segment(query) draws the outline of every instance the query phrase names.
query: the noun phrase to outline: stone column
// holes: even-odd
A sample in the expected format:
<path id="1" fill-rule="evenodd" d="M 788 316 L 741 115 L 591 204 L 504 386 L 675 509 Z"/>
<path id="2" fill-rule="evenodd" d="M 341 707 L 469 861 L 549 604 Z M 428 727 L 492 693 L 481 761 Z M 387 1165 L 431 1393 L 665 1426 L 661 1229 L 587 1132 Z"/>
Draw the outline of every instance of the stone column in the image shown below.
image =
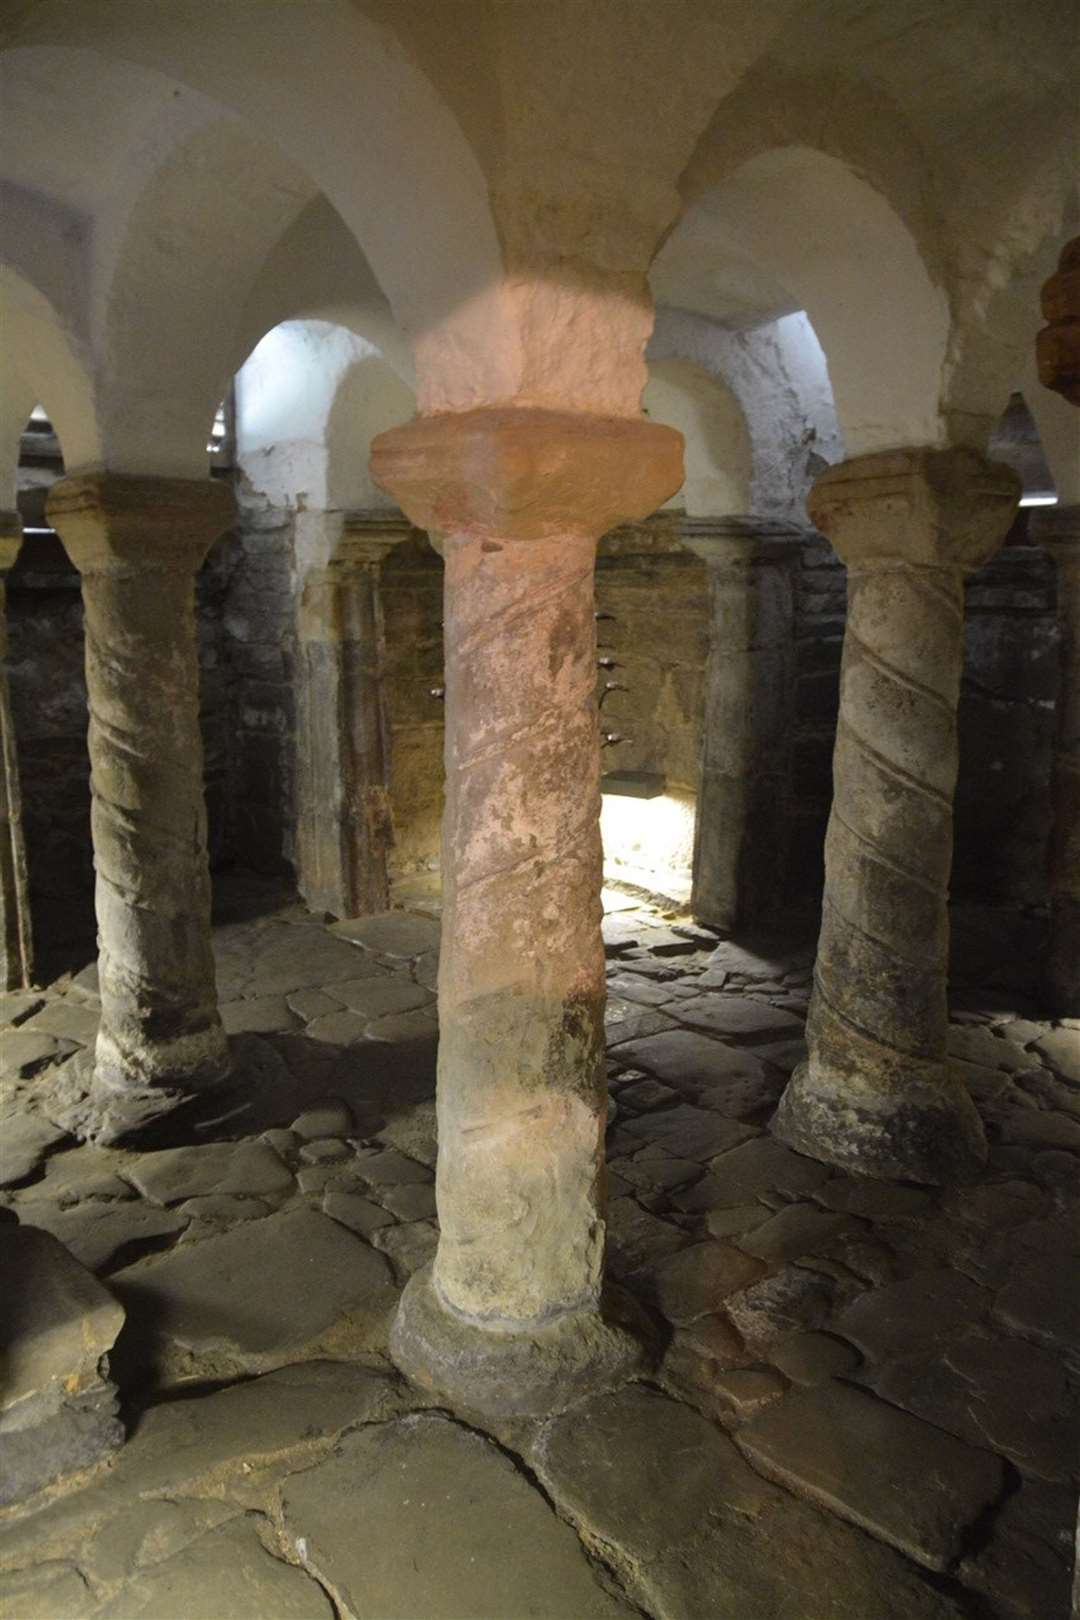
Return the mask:
<path id="1" fill-rule="evenodd" d="M 1006 535 L 1020 491 L 1016 475 L 968 450 L 909 449 L 864 456 L 829 469 L 815 484 L 808 504 L 812 518 L 848 564 L 849 599 L 834 766 L 834 798 L 827 836 L 824 906 L 808 1028 L 809 1060 L 794 1073 L 773 1124 L 776 1135 L 800 1151 L 859 1174 L 946 1184 L 980 1165 L 986 1151 L 981 1125 L 966 1089 L 947 1064 L 948 882 L 951 862 L 957 754 L 956 713 L 963 659 L 963 574 L 986 561 Z"/>
<path id="2" fill-rule="evenodd" d="M 794 715 L 795 663 L 795 567 L 803 535 L 796 525 L 749 517 L 685 519 L 681 533 L 682 541 L 708 564 L 711 612 L 693 865 L 692 914 L 699 922 L 727 933 L 762 916 L 777 897 L 783 874 Z"/>
<path id="3" fill-rule="evenodd" d="M 389 513 L 317 514 L 324 519 L 337 519 L 337 533 L 326 537 L 325 556 L 302 556 L 303 519 L 298 517 L 300 691 L 298 695 L 298 867 L 301 892 L 309 906 L 341 918 L 380 912 L 389 906 L 388 853 L 394 839 L 389 792 L 390 743 L 384 696 L 385 643 L 379 585 L 381 565 L 394 546 L 409 537 L 412 526 L 399 514 Z"/>
<path id="4" fill-rule="evenodd" d="M 32 930 L 17 754 L 7 675 L 7 638 L 5 588 L 6 575 L 14 563 L 22 542 L 22 526 L 18 511 L 0 511 L 0 990 L 14 990 L 33 984 Z"/>
<path id="5" fill-rule="evenodd" d="M 1050 934 L 1044 978 L 1051 1002 L 1049 1010 L 1059 1017 L 1080 1017 L 1080 505 L 1039 509 L 1031 514 L 1029 532 L 1033 541 L 1049 550 L 1056 564 L 1058 617 L 1061 629 L 1061 680 L 1057 709 L 1057 731 L 1052 780 L 1053 825 L 1048 855 L 1048 883 L 1050 895 Z"/>
<path id="6" fill-rule="evenodd" d="M 595 694 L 594 557 L 597 537 L 618 522 L 646 515 L 679 486 L 682 443 L 675 432 L 638 419 L 579 416 L 535 409 L 492 409 L 419 419 L 374 441 L 371 469 L 416 524 L 441 536 L 445 567 L 447 797 L 443 838 L 443 939 L 439 982 L 438 1193 L 441 1237 L 436 1260 L 408 1286 L 392 1333 L 393 1354 L 410 1375 L 480 1411 L 552 1411 L 637 1362 L 636 1342 L 601 1305 L 605 1227 L 604 955 L 600 931 L 599 728 Z"/>
<path id="7" fill-rule="evenodd" d="M 47 510 L 82 578 L 85 624 L 101 1018 L 85 1118 L 79 1122 L 80 1133 L 100 1142 L 117 1140 L 160 1116 L 225 1075 L 228 1049 L 218 1013 L 210 939 L 210 882 L 207 858 L 194 601 L 194 576 L 212 542 L 233 520 L 233 492 L 223 483 L 101 474 L 67 478 L 52 488 Z"/>

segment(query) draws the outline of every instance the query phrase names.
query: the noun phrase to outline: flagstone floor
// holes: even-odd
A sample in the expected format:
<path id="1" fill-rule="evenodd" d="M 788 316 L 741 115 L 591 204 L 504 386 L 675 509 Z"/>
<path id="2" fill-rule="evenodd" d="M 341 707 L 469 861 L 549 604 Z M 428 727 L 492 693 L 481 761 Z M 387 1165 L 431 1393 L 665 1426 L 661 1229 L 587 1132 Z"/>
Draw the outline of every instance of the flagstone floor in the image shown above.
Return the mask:
<path id="1" fill-rule="evenodd" d="M 133 1150 L 80 1145 L 64 1131 L 63 1061 L 93 1040 L 98 1008 L 93 967 L 0 1003 L 0 1245 L 17 1222 L 51 1232 L 114 1293 L 127 1317 L 110 1362 L 129 1438 L 111 1460 L 0 1514 L 0 1615 L 44 1619 L 274 1620 L 279 1617 L 438 1620 L 655 1616 L 699 1620 L 1063 1620 L 1068 1613 L 1080 1434 L 1080 1026 L 1054 1025 L 995 991 L 954 1014 L 951 1049 L 988 1126 L 992 1159 L 980 1183 L 941 1191 L 855 1179 L 793 1153 L 769 1137 L 767 1121 L 802 1046 L 814 943 L 804 932 L 726 943 L 628 896 L 609 895 L 609 1272 L 652 1312 L 662 1353 L 653 1375 L 554 1418 L 490 1424 L 438 1406 L 399 1376 L 387 1353 L 387 1327 L 402 1285 L 436 1248 L 434 1069 L 438 919 L 409 911 L 330 926 L 293 903 L 250 884 L 215 934 L 220 993 L 237 1077 L 211 1108 Z"/>

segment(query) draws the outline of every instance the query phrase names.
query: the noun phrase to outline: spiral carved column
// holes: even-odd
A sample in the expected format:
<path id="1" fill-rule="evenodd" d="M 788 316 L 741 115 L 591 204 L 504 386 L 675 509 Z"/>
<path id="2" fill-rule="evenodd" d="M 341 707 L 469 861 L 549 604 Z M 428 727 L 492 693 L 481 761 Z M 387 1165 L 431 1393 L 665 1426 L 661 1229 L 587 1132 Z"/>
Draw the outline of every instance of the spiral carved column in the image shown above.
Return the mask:
<path id="1" fill-rule="evenodd" d="M 1053 828 L 1049 848 L 1050 934 L 1045 976 L 1051 1011 L 1058 1017 L 1080 1017 L 1080 505 L 1044 508 L 1031 515 L 1030 537 L 1050 552 L 1056 564 L 1058 617 L 1061 633 L 1061 680 L 1057 708 L 1057 728 L 1052 781 Z"/>
<path id="2" fill-rule="evenodd" d="M 907 450 L 865 456 L 830 469 L 816 482 L 809 503 L 811 516 L 849 566 L 849 598 L 834 765 L 834 799 L 826 840 L 826 882 L 808 1030 L 809 1058 L 792 1077 L 774 1122 L 775 1134 L 804 1153 L 866 1175 L 944 1184 L 974 1169 L 986 1155 L 981 1125 L 969 1095 L 947 1064 L 948 885 L 951 863 L 957 754 L 956 713 L 963 660 L 963 574 L 986 560 L 1004 539 L 1020 492 L 1016 475 L 966 450 Z"/>
<path id="3" fill-rule="evenodd" d="M 101 1013 L 88 1105 L 80 1133 L 97 1141 L 117 1140 L 175 1108 L 193 1093 L 221 1079 L 227 1070 L 227 1045 L 218 1012 L 210 938 L 210 883 L 207 857 L 194 600 L 194 576 L 211 543 L 228 526 L 234 510 L 232 492 L 220 483 L 95 475 L 65 479 L 49 492 L 48 513 L 82 577 L 86 633 L 86 659 Z"/>
<path id="4" fill-rule="evenodd" d="M 22 525 L 18 512 L 0 510 L 0 991 L 22 988 L 33 984 L 32 930 L 17 754 L 7 678 L 7 643 L 5 579 L 16 558 L 22 542 Z"/>
<path id="5" fill-rule="evenodd" d="M 442 1236 L 436 1258 L 407 1288 L 391 1339 L 395 1358 L 412 1376 L 481 1410 L 550 1411 L 634 1363 L 638 1347 L 601 1304 L 605 1232 L 604 1135 L 606 1108 L 604 1053 L 605 962 L 600 931 L 599 741 L 595 689 L 594 557 L 597 537 L 616 522 L 645 516 L 679 485 L 682 441 L 672 431 L 634 420 L 583 417 L 538 410 L 493 409 L 422 420 L 380 436 L 373 447 L 372 471 L 417 525 L 440 533 L 445 564 L 446 730 L 447 796 L 443 835 L 443 937 L 439 984 L 438 1158 L 437 1193 Z"/>

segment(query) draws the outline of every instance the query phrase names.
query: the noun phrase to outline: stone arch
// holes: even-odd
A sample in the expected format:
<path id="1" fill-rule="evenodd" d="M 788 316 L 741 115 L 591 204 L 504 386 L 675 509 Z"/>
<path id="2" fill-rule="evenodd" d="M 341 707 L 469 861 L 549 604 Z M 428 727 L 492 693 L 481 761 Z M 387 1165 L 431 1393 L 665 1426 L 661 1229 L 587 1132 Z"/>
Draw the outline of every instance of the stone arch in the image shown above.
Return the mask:
<path id="1" fill-rule="evenodd" d="M 671 358 L 651 362 L 642 405 L 645 415 L 683 434 L 685 475 L 683 487 L 664 505 L 685 510 L 689 516 L 716 516 L 747 512 L 750 508 L 750 492 L 752 459 L 750 437 L 738 400 L 722 382 L 692 360 Z"/>
<path id="2" fill-rule="evenodd" d="M 11 268 L 0 263 L 0 322 L 12 375 L 21 377 L 30 403 L 21 414 L 16 433 L 16 441 L 35 402 L 42 403 L 63 444 L 68 464 L 99 465 L 102 459 L 102 439 L 97 406 L 89 372 L 75 337 L 53 304 L 35 286 Z"/>
<path id="3" fill-rule="evenodd" d="M 237 450 L 240 463 L 254 488 L 275 505 L 345 510 L 388 505 L 387 499 L 371 481 L 367 468 L 368 445 L 375 434 L 410 418 L 416 406 L 412 392 L 373 344 L 345 327 L 318 320 L 292 320 L 277 325 L 255 347 L 237 377 Z"/>
<path id="4" fill-rule="evenodd" d="M 944 428 L 940 410 L 950 326 L 949 301 L 919 242 L 887 196 L 840 158 L 806 145 L 783 145 L 756 152 L 702 195 L 686 214 L 663 250 L 669 257 L 678 251 L 680 233 L 689 232 L 712 244 L 719 261 L 734 255 L 745 264 L 760 267 L 771 286 L 772 315 L 781 290 L 789 295 L 789 309 L 805 310 L 825 352 L 839 420 L 851 455 L 899 444 L 943 442 Z"/>
<path id="5" fill-rule="evenodd" d="M 435 382 L 426 410 L 512 394 L 520 368 L 519 343 L 512 335 L 512 312 L 489 294 L 502 278 L 502 257 L 483 174 L 451 110 L 387 25 L 374 20 L 346 0 L 326 0 L 317 7 L 260 7 L 257 39 L 252 36 L 250 8 L 187 0 L 171 10 L 167 26 L 140 3 L 87 0 L 76 9 L 46 6 L 29 15 L 17 32 L 18 43 L 88 56 L 103 79 L 113 61 L 140 64 L 213 100 L 279 148 L 313 178 L 360 241 L 401 325 L 419 350 L 437 355 L 449 350 L 457 364 L 427 367 Z M 507 329 L 500 343 L 491 323 Z"/>

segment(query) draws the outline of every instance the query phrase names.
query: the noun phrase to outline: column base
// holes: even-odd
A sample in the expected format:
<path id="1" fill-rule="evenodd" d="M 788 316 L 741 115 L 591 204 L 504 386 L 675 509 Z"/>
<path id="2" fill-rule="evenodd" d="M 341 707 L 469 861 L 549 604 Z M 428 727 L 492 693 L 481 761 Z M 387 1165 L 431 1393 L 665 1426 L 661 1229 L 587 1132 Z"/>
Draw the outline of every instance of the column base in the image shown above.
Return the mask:
<path id="1" fill-rule="evenodd" d="M 119 1076 L 87 1049 L 75 1055 L 58 1070 L 53 1085 L 55 1096 L 50 1116 L 81 1140 L 103 1146 L 137 1143 L 143 1146 L 156 1145 L 155 1138 L 167 1140 L 182 1133 L 197 1115 L 204 1112 L 209 1098 L 216 1098 L 230 1075 L 228 1064 L 216 1071 L 207 1071 L 184 1083 L 149 1084 Z"/>
<path id="2" fill-rule="evenodd" d="M 643 1312 L 626 1296 L 616 1291 L 606 1292 L 600 1309 L 571 1313 L 522 1333 L 500 1332 L 480 1327 L 448 1310 L 435 1292 L 430 1264 L 417 1273 L 406 1286 L 391 1330 L 390 1352 L 398 1367 L 417 1385 L 448 1398 L 455 1406 L 489 1417 L 540 1416 L 556 1413 L 597 1392 L 649 1370 L 654 1358 L 649 1345 L 654 1333 Z"/>
<path id="3" fill-rule="evenodd" d="M 808 1062 L 795 1069 L 769 1128 L 774 1136 L 798 1152 L 854 1174 L 885 1180 L 906 1180 L 934 1185 L 949 1185 L 973 1178 L 987 1161 L 987 1145 L 981 1121 L 963 1082 L 946 1069 L 939 1084 L 914 1079 L 901 1090 L 879 1089 L 867 1080 L 854 1089 L 849 1079 L 814 1075 Z"/>

